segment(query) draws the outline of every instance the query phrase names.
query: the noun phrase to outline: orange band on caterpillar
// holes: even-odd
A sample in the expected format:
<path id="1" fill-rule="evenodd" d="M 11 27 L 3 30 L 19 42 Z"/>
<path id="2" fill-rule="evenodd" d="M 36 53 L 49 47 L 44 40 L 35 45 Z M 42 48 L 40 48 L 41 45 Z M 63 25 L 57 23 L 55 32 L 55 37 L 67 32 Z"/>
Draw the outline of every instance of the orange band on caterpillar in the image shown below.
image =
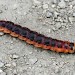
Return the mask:
<path id="1" fill-rule="evenodd" d="M 6 33 L 7 33 L 14 37 L 17 37 L 22 40 L 28 42 L 26 43 L 34 45 L 36 47 L 37 47 L 50 50 L 58 52 L 67 53 L 74 53 L 75 51 L 75 44 L 71 42 L 58 40 L 56 39 L 50 38 L 52 37 L 47 37 L 34 31 L 32 31 L 29 29 L 25 27 L 20 27 L 22 26 L 12 23 L 14 22 L 6 21 L 2 21 L 1 19 L 0 24 L 0 31 Z"/>

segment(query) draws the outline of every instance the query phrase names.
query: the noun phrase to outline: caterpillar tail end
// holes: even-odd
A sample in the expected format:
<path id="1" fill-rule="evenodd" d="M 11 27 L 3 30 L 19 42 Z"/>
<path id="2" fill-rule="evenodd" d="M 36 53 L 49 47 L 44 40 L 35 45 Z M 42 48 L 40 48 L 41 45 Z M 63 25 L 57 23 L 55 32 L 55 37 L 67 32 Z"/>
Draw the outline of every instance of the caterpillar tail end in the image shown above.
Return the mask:
<path id="1" fill-rule="evenodd" d="M 73 50 L 75 54 L 75 42 L 74 45 Z"/>

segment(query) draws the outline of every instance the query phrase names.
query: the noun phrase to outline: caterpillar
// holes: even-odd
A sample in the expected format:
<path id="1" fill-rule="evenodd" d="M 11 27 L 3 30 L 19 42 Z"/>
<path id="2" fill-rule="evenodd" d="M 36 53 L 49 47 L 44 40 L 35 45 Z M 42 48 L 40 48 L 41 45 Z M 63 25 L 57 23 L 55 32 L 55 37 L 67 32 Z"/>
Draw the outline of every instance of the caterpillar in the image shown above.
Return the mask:
<path id="1" fill-rule="evenodd" d="M 34 47 L 42 48 L 47 50 L 51 50 L 59 53 L 61 52 L 62 53 L 74 53 L 75 51 L 75 44 L 71 42 L 65 41 L 54 39 L 50 37 L 47 37 L 44 35 L 31 30 L 29 28 L 23 27 L 17 24 L 12 23 L 14 22 L 8 21 L 0 20 L 0 32 L 3 32 L 9 34 L 14 37 L 16 37 L 28 43 L 29 44 L 36 46 Z"/>

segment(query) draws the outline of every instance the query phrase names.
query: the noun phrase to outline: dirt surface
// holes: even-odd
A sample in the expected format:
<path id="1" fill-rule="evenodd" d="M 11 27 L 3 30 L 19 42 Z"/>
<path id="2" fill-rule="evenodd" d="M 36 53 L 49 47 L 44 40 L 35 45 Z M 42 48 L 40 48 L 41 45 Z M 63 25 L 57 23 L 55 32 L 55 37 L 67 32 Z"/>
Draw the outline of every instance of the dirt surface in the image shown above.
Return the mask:
<path id="1" fill-rule="evenodd" d="M 0 20 L 8 20 L 13 22 L 19 24 L 24 27 L 27 27 L 32 30 L 36 31 L 49 37 L 55 38 L 57 39 L 64 40 L 68 41 L 75 42 L 75 0 L 0 0 Z M 75 54 L 70 54 L 56 53 L 51 51 L 47 51 L 42 49 L 36 48 L 33 46 L 29 45 L 23 41 L 20 40 L 16 38 L 12 37 L 9 35 L 5 34 L 1 32 L 0 33 L 0 75 L 75 75 Z"/>

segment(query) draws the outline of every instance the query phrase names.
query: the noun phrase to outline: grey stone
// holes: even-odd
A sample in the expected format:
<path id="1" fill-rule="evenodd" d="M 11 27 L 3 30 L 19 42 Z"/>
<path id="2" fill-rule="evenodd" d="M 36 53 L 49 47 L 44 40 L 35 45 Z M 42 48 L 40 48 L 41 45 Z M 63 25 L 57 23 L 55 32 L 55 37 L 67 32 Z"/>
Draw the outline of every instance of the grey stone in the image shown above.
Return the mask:
<path id="1" fill-rule="evenodd" d="M 66 4 L 64 0 L 61 0 L 58 4 L 59 7 L 61 8 L 65 8 L 66 6 Z"/>
<path id="2" fill-rule="evenodd" d="M 48 4 L 46 3 L 43 4 L 43 9 L 48 9 Z"/>
<path id="3" fill-rule="evenodd" d="M 4 65 L 4 64 L 1 60 L 0 62 L 0 67 L 3 67 Z"/>
<path id="4" fill-rule="evenodd" d="M 46 17 L 48 18 L 52 17 L 53 13 L 52 15 L 52 12 L 48 12 L 50 11 L 46 12 Z"/>
<path id="5" fill-rule="evenodd" d="M 20 57 L 16 54 L 13 54 L 12 57 L 14 59 L 16 59 Z"/>
<path id="6" fill-rule="evenodd" d="M 36 58 L 30 58 L 29 60 L 30 64 L 34 64 L 39 60 Z"/>
<path id="7" fill-rule="evenodd" d="M 0 32 L 0 36 L 4 35 L 4 33 L 2 32 Z"/>

